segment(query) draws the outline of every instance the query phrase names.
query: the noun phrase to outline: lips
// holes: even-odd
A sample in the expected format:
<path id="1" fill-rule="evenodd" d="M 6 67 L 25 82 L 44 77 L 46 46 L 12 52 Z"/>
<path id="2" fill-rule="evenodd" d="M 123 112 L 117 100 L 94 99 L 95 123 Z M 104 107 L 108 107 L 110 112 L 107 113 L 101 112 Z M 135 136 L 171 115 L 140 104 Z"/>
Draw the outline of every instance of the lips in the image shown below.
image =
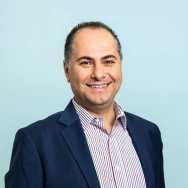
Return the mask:
<path id="1" fill-rule="evenodd" d="M 109 84 L 110 86 L 111 82 L 107 83 L 98 83 L 90 84 L 86 84 L 87 86 L 91 88 L 95 88 L 99 89 L 106 88 Z"/>

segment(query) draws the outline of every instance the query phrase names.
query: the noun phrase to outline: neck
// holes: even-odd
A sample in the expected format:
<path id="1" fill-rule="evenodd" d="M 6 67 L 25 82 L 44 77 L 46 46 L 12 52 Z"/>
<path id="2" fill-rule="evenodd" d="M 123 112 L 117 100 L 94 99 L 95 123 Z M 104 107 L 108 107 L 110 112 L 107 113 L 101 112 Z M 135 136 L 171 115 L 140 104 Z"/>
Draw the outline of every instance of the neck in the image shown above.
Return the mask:
<path id="1" fill-rule="evenodd" d="M 88 111 L 89 112 L 95 116 L 96 117 L 102 117 L 104 121 L 104 127 L 105 129 L 108 133 L 109 134 L 111 133 L 115 120 L 116 116 L 114 106 L 114 102 L 110 107 L 102 110 L 101 109 L 99 110 L 98 108 L 99 112 L 98 110 L 97 112 L 97 107 L 95 111 L 91 111 L 91 110 L 86 108 Z"/>
<path id="2" fill-rule="evenodd" d="M 112 130 L 116 116 L 115 109 L 114 107 L 115 103 L 116 102 L 112 101 L 111 104 L 105 105 L 93 105 L 81 104 L 74 98 L 76 102 L 88 111 L 88 112 L 96 117 L 102 117 L 104 120 L 104 127 L 109 134 Z"/>

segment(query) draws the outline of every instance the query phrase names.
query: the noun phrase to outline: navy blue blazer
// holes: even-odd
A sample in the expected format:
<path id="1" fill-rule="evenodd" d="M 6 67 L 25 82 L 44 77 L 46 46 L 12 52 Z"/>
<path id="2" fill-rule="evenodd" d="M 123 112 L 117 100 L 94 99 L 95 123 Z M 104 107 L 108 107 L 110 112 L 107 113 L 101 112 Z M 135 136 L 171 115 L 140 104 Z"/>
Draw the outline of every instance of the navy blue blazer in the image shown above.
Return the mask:
<path id="1" fill-rule="evenodd" d="M 27 127 L 21 129 L 17 132 L 14 143 L 9 171 L 5 176 L 5 188 L 100 188 L 100 186 L 88 146 L 79 118 L 71 101 L 63 112 L 59 112 L 35 123 Z M 162 143 L 159 129 L 156 125 L 135 115 L 125 112 L 127 120 L 127 127 L 137 153 L 141 162 L 146 182 L 147 188 L 164 188 L 163 160 L 162 151 Z"/>

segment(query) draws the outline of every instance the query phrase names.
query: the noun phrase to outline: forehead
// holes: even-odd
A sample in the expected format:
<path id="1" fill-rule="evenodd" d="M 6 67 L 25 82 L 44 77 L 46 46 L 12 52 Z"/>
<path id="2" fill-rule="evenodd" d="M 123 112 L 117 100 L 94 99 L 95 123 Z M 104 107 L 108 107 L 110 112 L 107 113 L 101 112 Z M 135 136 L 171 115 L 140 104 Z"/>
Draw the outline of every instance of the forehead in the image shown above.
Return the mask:
<path id="1" fill-rule="evenodd" d="M 102 28 L 83 28 L 76 32 L 76 33 L 73 40 L 72 46 L 74 50 L 77 49 L 84 48 L 82 47 L 87 47 L 91 48 L 93 47 L 104 48 L 102 47 L 111 48 L 115 48 L 117 51 L 117 42 L 113 35 L 107 30 Z"/>
<path id="2" fill-rule="evenodd" d="M 110 38 L 110 39 L 114 39 L 115 40 L 112 34 L 107 30 L 103 28 L 88 27 L 87 29 L 87 27 L 85 28 L 80 29 L 75 33 L 74 40 L 76 40 L 80 38 L 78 37 L 83 37 L 83 36 L 87 37 L 91 35 L 92 33 L 92 37 L 97 37 L 101 36 Z"/>

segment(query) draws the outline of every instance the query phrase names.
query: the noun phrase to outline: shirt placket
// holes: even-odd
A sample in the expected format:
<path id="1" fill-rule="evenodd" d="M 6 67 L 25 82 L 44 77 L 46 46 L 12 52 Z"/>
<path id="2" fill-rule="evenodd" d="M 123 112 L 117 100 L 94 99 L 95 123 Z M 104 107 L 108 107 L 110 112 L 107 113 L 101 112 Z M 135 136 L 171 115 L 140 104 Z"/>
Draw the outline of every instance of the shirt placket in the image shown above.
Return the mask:
<path id="1" fill-rule="evenodd" d="M 110 157 L 111 163 L 114 179 L 116 186 L 116 188 L 128 188 L 126 175 L 122 158 L 119 148 L 118 143 L 114 135 L 113 134 L 109 136 L 108 141 L 108 149 Z"/>

